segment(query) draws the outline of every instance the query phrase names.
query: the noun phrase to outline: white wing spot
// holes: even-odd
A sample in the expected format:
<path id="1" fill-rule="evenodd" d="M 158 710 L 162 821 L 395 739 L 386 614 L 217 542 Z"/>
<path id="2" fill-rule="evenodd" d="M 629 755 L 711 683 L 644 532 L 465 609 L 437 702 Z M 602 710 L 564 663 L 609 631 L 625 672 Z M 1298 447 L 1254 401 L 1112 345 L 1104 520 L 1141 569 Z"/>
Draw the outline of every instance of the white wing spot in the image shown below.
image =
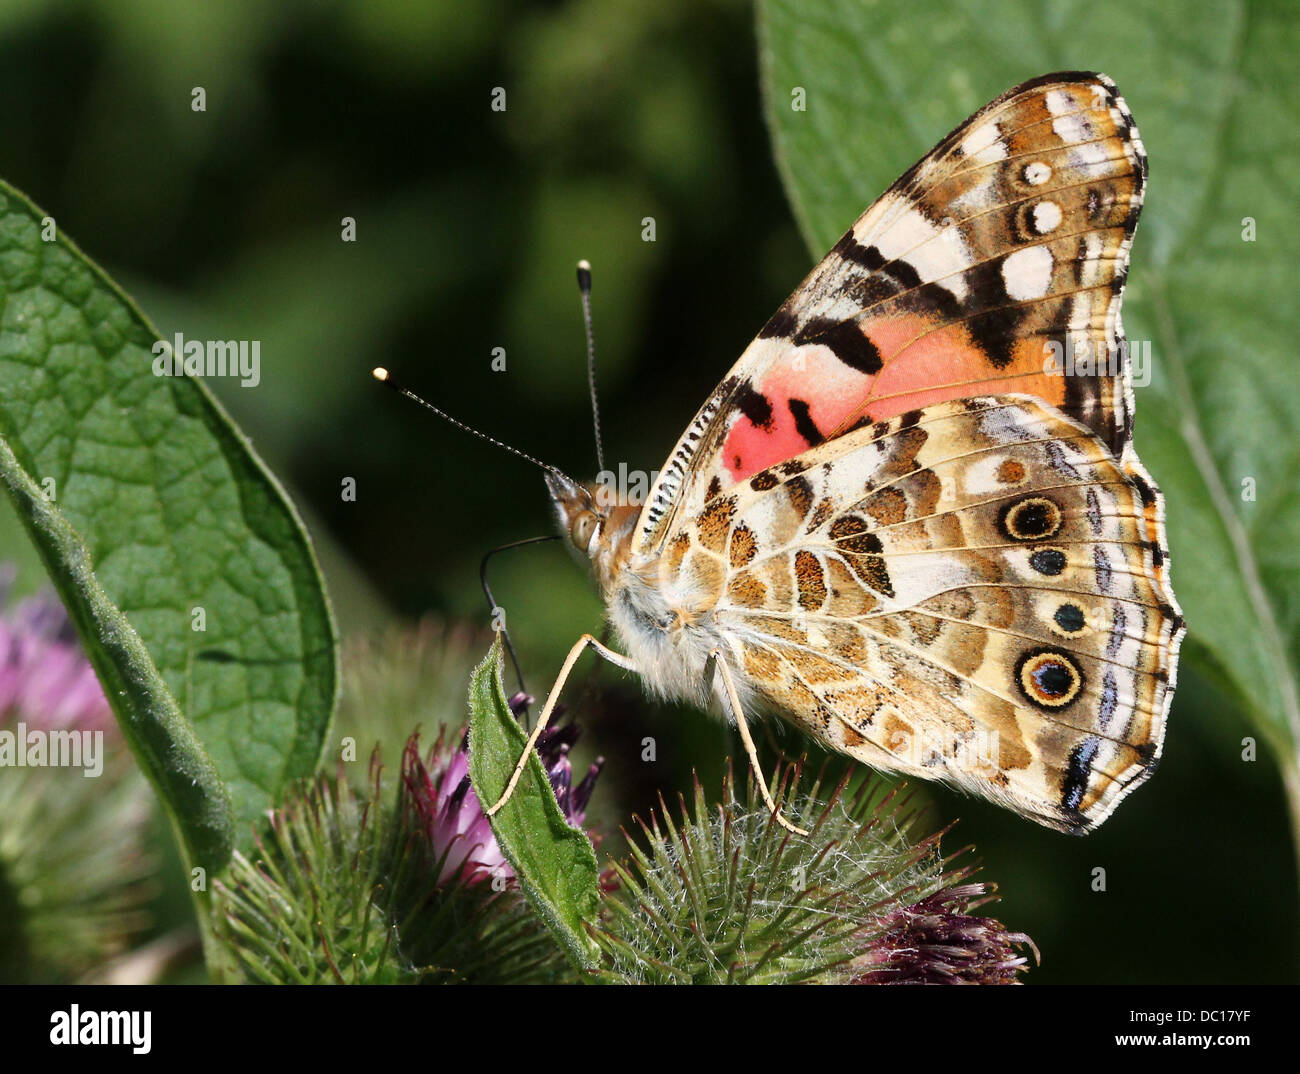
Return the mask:
<path id="1" fill-rule="evenodd" d="M 1056 116 L 1075 111 L 1077 107 L 1075 100 L 1068 92 L 1058 89 L 1047 91 L 1045 98 L 1045 104 L 1050 114 Z"/>
<path id="2" fill-rule="evenodd" d="M 1052 174 L 1052 169 L 1045 162 L 1034 162 L 1025 166 L 1023 173 L 1024 180 L 1031 185 L 1041 185 L 1049 180 Z"/>
<path id="3" fill-rule="evenodd" d="M 904 211 L 880 234 L 876 241 L 878 250 L 887 261 L 908 255 L 916 248 L 938 235 L 938 229 L 917 209 L 912 208 Z"/>
<path id="4" fill-rule="evenodd" d="M 1053 259 L 1050 250 L 1044 246 L 1034 246 L 1018 250 L 1006 257 L 1000 267 L 1006 293 L 1015 301 L 1026 301 L 1041 298 L 1046 294 L 1052 277 Z"/>
<path id="5" fill-rule="evenodd" d="M 874 240 L 878 250 L 886 261 L 903 260 L 912 267 L 923 282 L 942 281 L 939 285 L 951 292 L 959 301 L 968 297 L 968 286 L 961 272 L 971 266 L 973 258 L 957 227 L 936 227 L 919 210 L 911 209 L 903 213 Z"/>
<path id="6" fill-rule="evenodd" d="M 961 144 L 962 152 L 969 157 L 985 154 L 985 162 L 1005 159 L 1007 155 L 1006 145 L 1002 143 L 1000 132 L 995 122 L 988 122 L 969 132 Z M 993 150 L 986 154 L 985 150 Z"/>
<path id="7" fill-rule="evenodd" d="M 1033 213 L 1033 225 L 1036 232 L 1041 235 L 1052 231 L 1061 223 L 1063 216 L 1060 206 L 1053 201 L 1043 201 L 1034 206 Z"/>
<path id="8" fill-rule="evenodd" d="M 1106 271 L 1111 267 L 1109 263 L 1103 264 L 1101 259 L 1104 251 L 1104 241 L 1102 236 L 1095 232 L 1091 232 L 1086 235 L 1084 240 L 1085 252 L 1081 268 L 1080 281 L 1085 287 L 1095 286 L 1101 283 Z"/>
<path id="9" fill-rule="evenodd" d="M 1110 165 L 1111 159 L 1102 143 L 1094 141 L 1073 146 L 1068 155 L 1069 164 L 1073 167 L 1085 171 L 1097 167 Z M 1118 169 L 1114 167 L 1105 167 L 1102 172 L 1091 173 L 1097 175 L 1114 174 Z"/>
<path id="10" fill-rule="evenodd" d="M 1082 113 L 1077 113 L 1070 115 L 1058 116 L 1052 123 L 1054 132 L 1066 143 L 1072 145 L 1089 142 L 1092 137 L 1092 127 Z"/>

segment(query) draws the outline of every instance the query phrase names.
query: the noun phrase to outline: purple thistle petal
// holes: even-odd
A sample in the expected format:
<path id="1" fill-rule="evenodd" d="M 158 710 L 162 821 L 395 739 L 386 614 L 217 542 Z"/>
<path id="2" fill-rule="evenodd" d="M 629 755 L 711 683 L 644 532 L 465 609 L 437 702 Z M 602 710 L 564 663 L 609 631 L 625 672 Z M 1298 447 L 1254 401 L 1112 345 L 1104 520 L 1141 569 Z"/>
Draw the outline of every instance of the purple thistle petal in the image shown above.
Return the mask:
<path id="1" fill-rule="evenodd" d="M 515 875 L 495 839 L 488 820 L 470 782 L 466 734 L 459 735 L 460 746 L 452 751 L 446 746 L 447 736 L 442 733 L 424 760 L 420 756 L 417 731 L 408 741 L 403 755 L 402 772 L 406 798 L 428 840 L 435 859 L 441 862 L 436 883 L 442 885 L 453 882 L 473 884 L 496 875 L 512 879 Z M 604 759 L 593 764 L 581 783 L 574 789 L 569 751 L 581 733 L 573 723 L 544 731 L 536 748 L 562 811 L 571 826 L 582 828 L 585 810 Z"/>
<path id="2" fill-rule="evenodd" d="M 598 777 L 605 763 L 605 757 L 598 757 L 594 763 L 590 766 L 588 772 L 576 789 L 570 795 L 570 823 L 576 827 L 580 827 L 584 821 L 586 808 L 595 786 Z"/>
<path id="3" fill-rule="evenodd" d="M 854 963 L 853 983 L 922 984 L 1013 984 L 1029 959 L 1016 953 L 1015 947 L 1026 946 L 1037 956 L 1037 948 L 1026 934 L 1008 931 L 998 919 L 970 915 L 973 903 L 982 902 L 990 889 L 979 882 L 944 888 L 918 902 L 886 914 L 884 930 L 871 938 L 866 951 Z"/>
<path id="4" fill-rule="evenodd" d="M 469 780 L 467 754 L 463 745 L 455 751 L 447 751 L 442 735 L 429 752 L 427 763 L 420 758 L 417 732 L 408 740 L 403 756 L 403 783 L 435 857 L 441 863 L 435 883 L 440 886 L 453 881 L 471 885 L 494 875 L 514 876 L 500 850 Z"/>

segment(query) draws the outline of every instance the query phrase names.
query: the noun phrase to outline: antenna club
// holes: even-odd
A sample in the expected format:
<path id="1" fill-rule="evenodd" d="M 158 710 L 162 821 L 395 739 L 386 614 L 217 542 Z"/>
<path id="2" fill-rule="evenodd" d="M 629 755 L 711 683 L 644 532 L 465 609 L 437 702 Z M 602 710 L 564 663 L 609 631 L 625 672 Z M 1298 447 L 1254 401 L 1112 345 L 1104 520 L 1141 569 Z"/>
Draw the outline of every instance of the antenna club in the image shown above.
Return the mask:
<path id="1" fill-rule="evenodd" d="M 579 287 L 583 294 L 589 294 L 591 290 L 591 268 L 590 263 L 584 259 L 578 262 L 577 269 L 577 276 Z"/>
<path id="2" fill-rule="evenodd" d="M 383 367 L 375 367 L 372 371 L 372 376 L 377 380 L 381 382 L 387 382 L 389 379 L 389 373 L 387 369 Z"/>

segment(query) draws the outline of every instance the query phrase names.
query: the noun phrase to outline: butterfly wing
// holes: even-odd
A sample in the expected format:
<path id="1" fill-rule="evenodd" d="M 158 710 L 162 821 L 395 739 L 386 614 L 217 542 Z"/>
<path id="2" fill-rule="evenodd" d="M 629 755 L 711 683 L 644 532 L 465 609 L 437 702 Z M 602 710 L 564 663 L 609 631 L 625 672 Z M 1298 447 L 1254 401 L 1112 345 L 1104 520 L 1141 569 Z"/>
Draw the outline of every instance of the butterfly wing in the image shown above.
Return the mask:
<path id="1" fill-rule="evenodd" d="M 866 424 L 948 399 L 1022 391 L 1048 401 L 1090 430 L 1118 456 L 1127 448 L 1131 423 L 1131 390 L 1119 311 L 1129 249 L 1139 213 L 1146 171 L 1146 157 L 1131 115 L 1112 82 L 1103 75 L 1073 72 L 1044 76 L 1010 90 L 965 122 L 903 176 L 858 220 L 771 319 L 689 425 L 664 467 L 646 503 L 633 550 L 661 549 L 678 511 L 693 511 L 716 494 L 766 467 Z"/>
<path id="2" fill-rule="evenodd" d="M 726 639 L 749 701 L 763 701 L 825 743 L 874 766 L 956 783 L 1053 827 L 1082 833 L 1102 823 L 1122 797 L 1150 774 L 1159 758 L 1184 623 L 1156 565 L 1164 559 L 1163 532 L 1150 532 L 1141 494 L 1092 431 L 1029 396 L 999 396 L 940 403 L 847 434 L 754 475 L 716 497 L 672 536 L 660 562 L 661 581 L 689 601 L 692 587 L 718 592 L 711 623 Z"/>

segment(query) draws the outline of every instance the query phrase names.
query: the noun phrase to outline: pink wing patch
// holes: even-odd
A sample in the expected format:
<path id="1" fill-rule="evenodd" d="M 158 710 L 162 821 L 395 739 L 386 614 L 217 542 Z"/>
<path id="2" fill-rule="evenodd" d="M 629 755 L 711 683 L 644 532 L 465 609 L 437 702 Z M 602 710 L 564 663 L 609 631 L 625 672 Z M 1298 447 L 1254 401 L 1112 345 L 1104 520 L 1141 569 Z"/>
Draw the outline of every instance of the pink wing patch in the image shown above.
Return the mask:
<path id="1" fill-rule="evenodd" d="M 874 375 L 862 373 L 845 364 L 831 349 L 813 343 L 799 349 L 791 359 L 773 366 L 754 390 L 762 400 L 736 421 L 726 436 L 723 458 L 731 479 L 737 483 L 768 467 L 802 453 L 811 446 L 842 434 L 861 421 L 879 421 L 939 402 L 971 396 L 971 386 L 991 381 L 987 355 L 975 346 L 962 326 L 949 324 L 936 329 L 931 320 L 914 315 L 866 320 L 860 327 L 882 357 L 884 367 Z M 907 361 L 893 361 L 906 350 Z"/>
<path id="2" fill-rule="evenodd" d="M 847 418 L 870 387 L 872 377 L 851 369 L 825 348 L 809 347 L 801 360 L 775 364 L 754 391 L 757 405 L 738 418 L 726 436 L 722 457 L 733 481 L 739 482 L 768 466 L 807 451 L 811 439 L 819 440 L 812 430 L 830 430 Z"/>

